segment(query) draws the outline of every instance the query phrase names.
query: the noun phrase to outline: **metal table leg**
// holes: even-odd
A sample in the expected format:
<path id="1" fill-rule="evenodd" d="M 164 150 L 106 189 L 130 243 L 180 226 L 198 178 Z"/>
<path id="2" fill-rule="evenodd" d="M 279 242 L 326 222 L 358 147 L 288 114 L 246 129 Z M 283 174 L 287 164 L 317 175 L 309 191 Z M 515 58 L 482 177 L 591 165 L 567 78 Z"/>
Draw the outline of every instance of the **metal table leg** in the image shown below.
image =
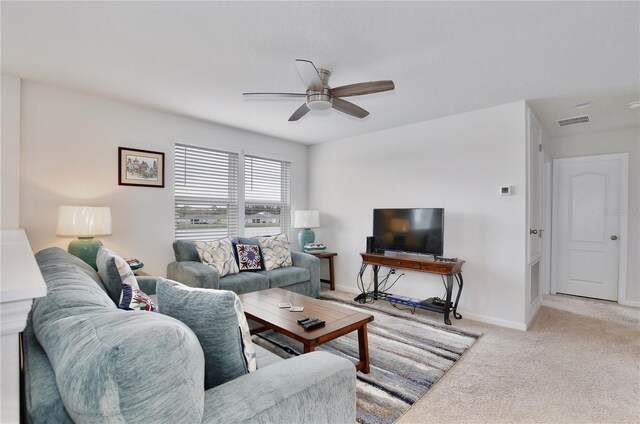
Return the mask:
<path id="1" fill-rule="evenodd" d="M 378 273 L 380 266 L 378 265 L 373 265 L 374 281 L 374 288 L 373 299 L 376 300 L 378 299 Z"/>
<path id="2" fill-rule="evenodd" d="M 455 274 L 455 276 L 458 285 L 458 290 L 455 302 L 453 306 L 453 314 L 456 319 L 461 319 L 462 315 L 458 313 L 457 312 L 457 308 L 463 287 L 463 280 L 462 273 Z"/>
<path id="3" fill-rule="evenodd" d="M 449 318 L 452 293 L 453 285 L 453 275 L 449 274 L 446 277 L 447 286 L 446 284 L 446 295 L 444 315 L 444 321 L 446 325 L 451 325 L 451 321 Z"/>

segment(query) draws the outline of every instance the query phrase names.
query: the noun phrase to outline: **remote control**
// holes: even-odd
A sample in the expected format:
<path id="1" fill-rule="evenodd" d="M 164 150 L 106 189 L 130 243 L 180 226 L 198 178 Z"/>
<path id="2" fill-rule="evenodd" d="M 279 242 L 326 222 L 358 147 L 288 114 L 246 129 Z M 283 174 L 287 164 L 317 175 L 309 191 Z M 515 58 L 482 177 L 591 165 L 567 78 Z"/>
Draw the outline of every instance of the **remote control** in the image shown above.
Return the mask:
<path id="1" fill-rule="evenodd" d="M 309 321 L 311 321 L 311 319 L 307 317 L 305 317 L 297 320 L 298 324 L 301 324 L 302 325 Z"/>
<path id="2" fill-rule="evenodd" d="M 308 323 L 303 324 L 304 329 L 306 330 L 310 330 L 315 328 L 324 326 L 325 325 L 325 321 L 315 319 L 313 320 L 306 322 Z"/>

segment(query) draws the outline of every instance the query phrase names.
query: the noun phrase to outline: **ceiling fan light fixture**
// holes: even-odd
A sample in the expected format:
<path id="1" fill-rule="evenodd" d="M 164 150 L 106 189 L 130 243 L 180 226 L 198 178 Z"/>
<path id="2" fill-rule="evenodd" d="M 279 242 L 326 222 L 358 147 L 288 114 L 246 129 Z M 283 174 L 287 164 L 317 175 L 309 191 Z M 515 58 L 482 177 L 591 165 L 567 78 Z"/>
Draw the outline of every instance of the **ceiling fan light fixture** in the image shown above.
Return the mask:
<path id="1" fill-rule="evenodd" d="M 311 61 L 303 59 L 296 59 L 295 62 L 298 73 L 307 88 L 305 94 L 287 92 L 283 93 L 251 92 L 242 93 L 246 97 L 261 97 L 265 96 L 284 97 L 306 97 L 306 101 L 295 110 L 288 120 L 290 122 L 295 122 L 307 115 L 311 110 L 319 112 L 333 109 L 355 118 L 362 119 L 369 115 L 368 111 L 342 98 L 347 97 L 358 96 L 383 92 L 396 89 L 392 80 L 371 81 L 345 85 L 331 88 L 328 82 L 331 73 L 325 69 L 316 67 Z M 320 115 L 328 115 L 323 113 L 316 113 Z"/>
<path id="2" fill-rule="evenodd" d="M 311 110 L 318 111 L 332 109 L 332 96 L 325 94 L 319 93 L 317 94 L 309 94 L 307 97 L 307 107 Z"/>

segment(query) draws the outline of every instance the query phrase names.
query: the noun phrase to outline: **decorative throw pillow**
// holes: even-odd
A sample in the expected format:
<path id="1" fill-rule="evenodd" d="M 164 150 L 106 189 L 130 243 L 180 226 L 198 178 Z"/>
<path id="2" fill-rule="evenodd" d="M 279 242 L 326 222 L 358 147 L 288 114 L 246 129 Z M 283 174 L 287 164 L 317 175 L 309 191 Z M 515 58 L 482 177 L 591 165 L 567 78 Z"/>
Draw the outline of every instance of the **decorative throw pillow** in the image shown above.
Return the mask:
<path id="1" fill-rule="evenodd" d="M 203 263 L 215 269 L 221 277 L 239 272 L 238 266 L 235 259 L 232 248 L 231 239 L 228 237 L 211 241 L 199 241 L 195 242 L 195 246 L 201 261 Z"/>
<path id="2" fill-rule="evenodd" d="M 259 236 L 255 238 L 260 242 L 264 264 L 267 271 L 282 267 L 287 267 L 292 266 L 292 262 L 289 239 L 287 233 L 283 233 L 275 236 Z"/>
<path id="3" fill-rule="evenodd" d="M 205 355 L 205 391 L 257 369 L 256 355 L 241 302 L 237 295 L 231 291 L 210 289 L 194 288 L 159 277 L 157 284 L 158 301 L 161 313 L 177 319 L 184 323 L 196 334 Z"/>
<path id="4" fill-rule="evenodd" d="M 130 267 L 126 261 L 110 250 L 101 246 L 98 251 L 96 261 L 99 274 L 113 299 L 112 292 L 119 291 L 119 301 L 117 301 L 119 309 L 132 310 L 141 310 L 157 312 L 157 307 L 149 297 L 140 289 L 136 279 Z"/>
<path id="5" fill-rule="evenodd" d="M 258 271 L 263 269 L 262 261 L 259 245 L 234 244 L 237 259 L 240 272 L 247 271 Z"/>
<path id="6" fill-rule="evenodd" d="M 138 287 L 137 282 L 134 286 L 127 284 L 123 284 L 123 288 L 121 298 L 118 307 L 125 310 L 141 310 L 154 312 L 158 312 L 157 307 L 148 295 L 147 295 Z"/>

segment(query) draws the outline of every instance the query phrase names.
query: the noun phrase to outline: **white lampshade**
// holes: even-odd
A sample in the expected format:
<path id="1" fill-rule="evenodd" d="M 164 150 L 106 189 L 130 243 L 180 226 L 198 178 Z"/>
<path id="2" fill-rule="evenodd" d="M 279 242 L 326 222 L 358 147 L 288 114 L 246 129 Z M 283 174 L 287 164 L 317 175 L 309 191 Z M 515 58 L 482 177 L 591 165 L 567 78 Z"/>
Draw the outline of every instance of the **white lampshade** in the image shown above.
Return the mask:
<path id="1" fill-rule="evenodd" d="M 111 216 L 110 207 L 65 206 L 59 206 L 59 211 L 57 228 L 56 232 L 58 236 L 66 236 L 89 237 L 103 235 L 109 235 L 112 233 L 111 224 Z"/>
<path id="2" fill-rule="evenodd" d="M 294 217 L 294 228 L 315 228 L 319 227 L 319 211 L 315 210 L 296 210 Z"/>

